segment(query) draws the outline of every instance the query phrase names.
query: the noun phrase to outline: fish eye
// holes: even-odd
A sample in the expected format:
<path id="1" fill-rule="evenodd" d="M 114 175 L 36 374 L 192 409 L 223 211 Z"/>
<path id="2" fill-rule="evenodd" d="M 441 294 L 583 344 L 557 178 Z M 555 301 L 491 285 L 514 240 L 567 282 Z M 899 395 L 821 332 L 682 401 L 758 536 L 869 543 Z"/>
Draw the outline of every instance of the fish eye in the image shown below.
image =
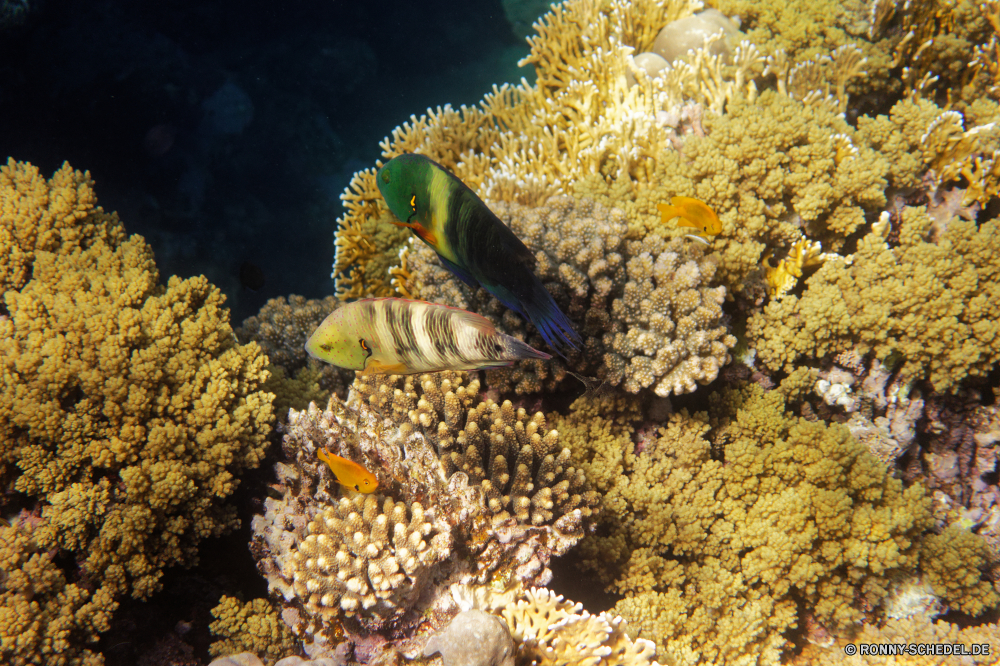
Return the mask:
<path id="1" fill-rule="evenodd" d="M 388 169 L 384 169 L 381 171 L 381 175 L 383 182 L 387 184 L 390 183 L 391 177 L 391 175 Z"/>

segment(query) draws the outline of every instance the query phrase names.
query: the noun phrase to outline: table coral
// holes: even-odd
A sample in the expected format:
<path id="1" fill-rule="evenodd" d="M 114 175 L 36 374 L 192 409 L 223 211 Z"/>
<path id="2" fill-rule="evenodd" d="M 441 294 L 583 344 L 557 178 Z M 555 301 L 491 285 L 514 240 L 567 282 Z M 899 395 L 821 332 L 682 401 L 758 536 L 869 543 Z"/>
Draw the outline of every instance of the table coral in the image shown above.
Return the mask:
<path id="1" fill-rule="evenodd" d="M 54 560 L 54 554 L 38 544 L 35 538 L 35 529 L 27 522 L 18 521 L 11 525 L 0 526 L 0 659 L 7 666 L 22 666 L 42 663 L 52 666 L 100 666 L 104 664 L 103 657 L 88 648 L 95 647 L 100 635 L 110 627 L 111 618 L 118 605 L 111 590 L 106 585 L 94 590 L 84 583 L 67 581 L 66 574 Z"/>
<path id="2" fill-rule="evenodd" d="M 265 499 L 265 514 L 254 518 L 255 554 L 272 590 L 281 594 L 287 609 L 300 615 L 296 633 L 318 644 L 330 643 L 342 622 L 349 630 L 404 635 L 436 608 L 450 583 L 518 580 L 539 585 L 550 580 L 549 559 L 566 551 L 584 535 L 598 500 L 581 471 L 569 464 L 570 452 L 559 446 L 558 432 L 547 430 L 544 417 L 479 397 L 479 380 L 467 382 L 465 374 L 445 372 L 433 375 L 358 377 L 346 403 L 333 395 L 325 412 L 312 405 L 305 412 L 292 412 L 283 448 L 292 463 L 277 465 L 279 497 Z M 340 487 L 316 454 L 321 446 L 362 464 L 378 478 L 380 493 L 336 498 Z"/>
<path id="3" fill-rule="evenodd" d="M 137 235 L 113 248 L 100 239 L 71 253 L 36 251 L 31 278 L 20 291 L 8 290 L 4 295 L 10 318 L 0 322 L 0 420 L 0 464 L 13 489 L 44 501 L 45 524 L 35 537 L 46 548 L 63 548 L 79 556 L 86 574 L 115 592 L 145 598 L 157 590 L 164 567 L 196 563 L 198 542 L 239 526 L 234 507 L 225 503 L 239 482 L 239 472 L 257 466 L 267 445 L 273 396 L 258 390 L 266 377 L 266 360 L 255 343 L 239 347 L 228 324 L 223 295 L 203 278 L 171 279 L 166 287 L 160 286 L 151 250 Z"/>
<path id="4" fill-rule="evenodd" d="M 626 240 L 627 226 L 621 212 L 590 201 L 559 196 L 538 207 L 499 203 L 493 209 L 536 254 L 536 271 L 563 310 L 574 320 L 584 340 L 582 352 L 570 356 L 574 372 L 591 375 L 635 393 L 650 386 L 658 396 L 695 391 L 696 385 L 711 382 L 729 359 L 728 349 L 736 343 L 721 320 L 725 289 L 714 282 L 718 262 L 698 245 L 678 239 L 668 242 L 656 235 L 640 240 Z M 410 274 L 406 290 L 419 298 L 475 311 L 493 321 L 502 331 L 541 346 L 541 337 L 522 320 L 481 289 L 473 290 L 453 277 L 440 264 L 431 248 L 411 246 L 407 261 Z M 511 368 L 486 372 L 491 387 L 525 393 L 551 389 L 566 376 L 566 364 L 559 360 L 544 362 L 522 362 Z"/>
<path id="5" fill-rule="evenodd" d="M 936 391 L 953 390 L 962 379 L 986 375 L 1000 357 L 1000 330 L 989 305 L 1000 300 L 1000 263 L 994 250 L 998 242 L 1000 223 L 995 219 L 978 224 L 955 218 L 937 243 L 926 240 L 933 224 L 923 207 L 903 210 L 898 246 L 890 247 L 884 238 L 889 229 L 884 221 L 862 239 L 851 261 L 827 261 L 807 282 L 802 296 L 787 295 L 782 301 L 772 301 L 748 321 L 748 335 L 760 358 L 770 369 L 791 368 L 800 357 L 816 358 L 853 349 L 883 359 L 894 353 L 903 356 L 899 374 L 909 380 L 927 378 Z"/>
<path id="6" fill-rule="evenodd" d="M 656 638 L 664 656 L 683 664 L 699 660 L 734 664 L 749 655 L 758 655 L 761 663 L 776 663 L 792 629 L 806 621 L 800 610 L 828 630 L 843 630 L 862 618 L 859 601 L 877 608 L 895 573 L 955 566 L 951 580 L 965 580 L 957 603 L 975 604 L 985 584 L 975 562 L 961 559 L 960 551 L 948 544 L 948 555 L 921 551 L 922 542 L 942 547 L 948 539 L 926 542 L 920 539 L 933 523 L 926 493 L 918 484 L 907 489 L 842 427 L 787 416 L 782 395 L 753 386 L 737 391 L 726 391 L 715 398 L 711 423 L 704 415 L 674 414 L 655 440 L 638 451 L 632 439 L 632 425 L 617 423 L 612 402 L 594 417 L 593 399 L 580 399 L 567 417 L 553 420 L 602 496 L 606 518 L 595 536 L 585 538 L 580 547 L 583 557 L 610 589 L 626 596 L 614 608 L 646 636 Z"/>

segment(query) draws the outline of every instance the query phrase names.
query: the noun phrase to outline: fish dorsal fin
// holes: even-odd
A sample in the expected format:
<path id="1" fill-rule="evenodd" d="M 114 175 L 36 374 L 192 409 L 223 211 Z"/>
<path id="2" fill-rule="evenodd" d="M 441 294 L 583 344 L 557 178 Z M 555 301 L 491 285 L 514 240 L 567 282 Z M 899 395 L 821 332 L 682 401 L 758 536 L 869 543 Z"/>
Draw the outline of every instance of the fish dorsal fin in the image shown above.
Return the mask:
<path id="1" fill-rule="evenodd" d="M 497 332 L 494 324 L 484 317 L 478 314 L 456 308 L 450 308 L 455 316 L 462 321 L 462 323 L 471 327 L 477 331 L 485 335 L 493 335 Z"/>

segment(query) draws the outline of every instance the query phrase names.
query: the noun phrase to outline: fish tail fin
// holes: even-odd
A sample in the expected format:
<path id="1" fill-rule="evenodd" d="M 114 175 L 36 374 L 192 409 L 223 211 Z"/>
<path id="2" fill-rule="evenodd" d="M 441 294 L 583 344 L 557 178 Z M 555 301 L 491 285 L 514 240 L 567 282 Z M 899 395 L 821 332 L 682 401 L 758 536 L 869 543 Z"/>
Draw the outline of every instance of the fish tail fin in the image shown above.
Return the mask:
<path id="1" fill-rule="evenodd" d="M 526 343 L 516 338 L 498 332 L 504 343 L 504 352 L 506 356 L 513 357 L 519 360 L 527 360 L 534 359 L 547 360 L 551 358 L 551 355 L 535 349 Z"/>
<path id="2" fill-rule="evenodd" d="M 545 342 L 564 358 L 570 350 L 578 350 L 583 341 L 575 331 L 569 318 L 564 314 L 541 282 L 535 278 L 528 298 L 518 300 L 510 297 L 511 305 L 501 298 L 502 302 L 518 312 L 535 326 Z"/>
<path id="3" fill-rule="evenodd" d="M 668 204 L 661 203 L 656 206 L 661 215 L 661 223 L 665 223 L 676 217 L 682 217 L 680 213 L 676 207 Z"/>

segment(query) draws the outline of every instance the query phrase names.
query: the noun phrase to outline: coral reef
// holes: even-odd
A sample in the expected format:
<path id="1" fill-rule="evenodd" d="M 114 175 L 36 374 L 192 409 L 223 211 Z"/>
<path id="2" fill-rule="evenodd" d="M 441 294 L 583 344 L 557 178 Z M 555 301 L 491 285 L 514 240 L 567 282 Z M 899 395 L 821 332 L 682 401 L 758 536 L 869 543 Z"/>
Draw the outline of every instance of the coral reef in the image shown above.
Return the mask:
<path id="1" fill-rule="evenodd" d="M 996 622 L 977 626 L 964 626 L 942 620 L 934 621 L 924 615 L 917 615 L 911 618 L 887 620 L 883 625 L 863 624 L 855 634 L 824 646 L 809 644 L 792 663 L 822 666 L 861 666 L 874 663 L 884 663 L 896 666 L 935 666 L 952 661 L 968 664 L 996 664 L 995 646 L 1000 642 L 1000 627 Z M 990 646 L 990 655 L 981 654 L 958 657 L 954 656 L 908 654 L 886 657 L 884 662 L 875 662 L 876 657 L 864 655 L 845 656 L 844 646 L 849 642 L 856 644 L 885 645 L 890 643 L 902 645 L 950 645 L 963 644 L 971 651 L 973 644 Z"/>
<path id="2" fill-rule="evenodd" d="M 268 357 L 270 376 L 264 388 L 275 394 L 274 411 L 282 420 L 287 416 L 289 406 L 302 410 L 312 401 L 324 402 L 332 391 L 345 398 L 354 373 L 311 359 L 305 349 L 305 342 L 322 321 L 341 303 L 332 295 L 322 299 L 308 299 L 294 294 L 289 296 L 270 299 L 257 315 L 247 318 L 235 332 L 241 342 L 256 342 Z"/>
<path id="3" fill-rule="evenodd" d="M 276 465 L 278 496 L 265 499 L 265 515 L 254 517 L 255 553 L 272 590 L 280 594 L 298 635 L 320 646 L 331 645 L 342 625 L 347 631 L 379 631 L 388 636 L 404 635 L 443 603 L 445 584 L 514 580 L 540 585 L 549 581 L 548 559 L 565 552 L 583 536 L 598 501 L 582 473 L 569 464 L 570 451 L 559 446 L 558 433 L 547 430 L 544 418 L 479 396 L 479 380 L 468 382 L 464 374 L 444 372 L 431 375 L 358 377 L 346 402 L 332 396 L 325 412 L 312 405 L 304 412 L 292 412 L 283 446 L 290 462 Z M 337 498 L 338 484 L 315 454 L 320 447 L 361 463 L 378 478 L 380 493 Z"/>
<path id="4" fill-rule="evenodd" d="M 736 343 L 721 321 L 725 288 L 713 285 L 718 263 L 714 256 L 705 254 L 702 246 L 678 239 L 669 242 L 658 236 L 648 236 L 642 241 L 626 240 L 627 229 L 623 214 L 590 201 L 558 196 L 537 207 L 498 203 L 493 209 L 536 254 L 536 271 L 565 313 L 576 321 L 584 342 L 581 352 L 570 356 L 574 372 L 592 375 L 633 393 L 650 386 L 658 396 L 694 391 L 698 383 L 710 383 L 729 359 L 728 349 Z M 431 248 L 411 245 L 406 254 L 407 279 L 398 282 L 398 288 L 411 296 L 475 311 L 492 320 L 500 330 L 539 346 L 542 338 L 521 319 L 481 289 L 471 290 L 442 267 Z M 503 392 L 529 393 L 553 389 L 566 375 L 566 364 L 559 360 L 521 362 L 512 368 L 487 371 L 489 386 Z"/>
<path id="5" fill-rule="evenodd" d="M 936 391 L 952 390 L 966 377 L 984 376 L 1000 358 L 1000 336 L 990 306 L 1000 298 L 1000 264 L 993 249 L 998 241 L 998 220 L 978 224 L 955 218 L 937 243 L 927 239 L 933 224 L 923 207 L 903 210 L 897 246 L 891 246 L 884 240 L 890 229 L 886 218 L 861 240 L 851 261 L 827 261 L 808 281 L 804 294 L 769 302 L 761 312 L 749 318 L 747 333 L 761 360 L 770 368 L 790 370 L 799 357 L 816 358 L 852 350 L 884 360 L 892 354 L 903 357 L 898 373 L 908 381 L 927 378 Z"/>
<path id="6" fill-rule="evenodd" d="M 84 582 L 68 582 L 66 575 L 54 560 L 54 553 L 38 544 L 35 538 L 37 528 L 30 519 L 18 519 L 14 524 L 0 526 L 0 661 L 11 666 L 23 666 L 42 663 L 54 666 L 102 666 L 104 659 L 94 651 L 99 635 L 109 629 L 112 614 L 118 606 L 112 590 L 106 585 L 96 589 Z"/>
<path id="7" fill-rule="evenodd" d="M 514 587 L 498 593 L 493 589 L 483 587 L 473 588 L 457 585 L 452 588 L 453 595 L 461 610 L 478 609 L 498 614 L 504 618 L 516 643 L 516 662 L 552 666 L 560 664 L 591 664 L 595 666 L 655 666 L 656 647 L 651 641 L 643 639 L 632 640 L 627 633 L 628 624 L 623 618 L 603 612 L 596 616 L 584 611 L 581 604 L 572 602 L 546 588 L 521 589 Z"/>
<path id="8" fill-rule="evenodd" d="M 284 624 L 271 603 L 264 599 L 256 599 L 244 604 L 237 598 L 224 595 L 210 613 L 215 619 L 209 626 L 209 630 L 220 639 L 211 644 L 209 651 L 212 656 L 234 655 L 238 653 L 247 652 L 262 656 L 270 661 L 277 660 L 295 649 L 295 640 L 289 628 Z"/>
<path id="9" fill-rule="evenodd" d="M 98 206 L 89 172 L 75 171 L 66 163 L 47 181 L 33 165 L 8 159 L 6 166 L 0 167 L 0 251 L 5 259 L 0 265 L 0 293 L 23 287 L 31 275 L 36 253 L 42 251 L 59 254 L 70 254 L 80 248 L 86 248 L 100 239 L 113 248 L 121 243 L 126 235 L 116 215 L 106 213 Z"/>
<path id="10" fill-rule="evenodd" d="M 126 240 L 117 219 L 97 208 L 89 178 L 65 166 L 47 183 L 31 166 L 11 163 L 1 173 L 4 239 L 13 240 L 16 271 L 5 275 L 4 317 L 0 318 L 0 474 L 7 482 L 5 503 L 30 507 L 41 517 L 31 534 L 33 565 L 44 569 L 45 595 L 63 595 L 66 608 L 76 608 L 72 623 L 42 604 L 20 606 L 21 622 L 49 640 L 59 640 L 68 655 L 105 628 L 113 599 L 124 593 L 143 599 L 158 590 L 164 567 L 195 564 L 200 541 L 238 527 L 235 508 L 226 501 L 239 483 L 238 474 L 259 464 L 270 429 L 272 396 L 259 390 L 266 377 L 265 360 L 256 345 L 236 345 L 220 293 L 202 277 L 160 284 L 151 251 L 138 235 Z M 75 557 L 87 587 L 73 583 L 60 593 L 62 574 L 47 564 L 57 554 L 70 572 Z"/>
<path id="11" fill-rule="evenodd" d="M 585 538 L 580 547 L 584 558 L 611 589 L 626 596 L 614 608 L 647 636 L 656 638 L 663 655 L 681 664 L 702 660 L 730 662 L 758 654 L 761 663 L 776 663 L 790 630 L 808 620 L 799 616 L 798 602 L 810 611 L 808 621 L 831 630 L 845 629 L 863 617 L 860 607 L 877 608 L 896 574 L 916 570 L 937 571 L 960 583 L 950 589 L 945 581 L 935 587 L 952 604 L 977 612 L 997 602 L 991 586 L 981 578 L 982 559 L 963 558 L 963 548 L 940 536 L 921 537 L 933 524 L 929 499 L 918 484 L 907 489 L 841 426 L 807 421 L 785 415 L 782 395 L 753 385 L 740 391 L 726 391 L 714 397 L 711 425 L 703 415 L 674 414 L 651 442 L 633 443 L 634 426 L 617 418 L 613 399 L 579 399 L 567 417 L 552 420 L 603 498 L 606 519 L 595 536 Z M 724 460 L 712 458 L 713 446 Z"/>

